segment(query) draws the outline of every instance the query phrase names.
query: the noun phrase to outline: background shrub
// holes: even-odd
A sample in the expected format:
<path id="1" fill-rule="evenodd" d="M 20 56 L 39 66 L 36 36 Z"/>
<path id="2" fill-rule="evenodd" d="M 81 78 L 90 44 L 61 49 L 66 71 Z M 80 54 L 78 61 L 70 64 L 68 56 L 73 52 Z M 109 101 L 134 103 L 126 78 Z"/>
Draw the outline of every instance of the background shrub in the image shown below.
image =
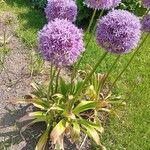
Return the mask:
<path id="1" fill-rule="evenodd" d="M 47 0 L 32 0 L 32 5 L 35 7 L 44 9 L 43 8 L 45 7 Z"/>
<path id="2" fill-rule="evenodd" d="M 119 8 L 128 10 L 139 16 L 143 16 L 145 14 L 146 10 L 146 9 L 141 6 L 141 1 L 139 0 L 123 0 L 119 7 Z M 78 15 L 76 24 L 81 26 L 85 25 L 84 22 L 90 21 L 88 20 L 92 17 L 91 16 L 93 10 L 89 8 L 86 7 L 83 3 L 84 0 L 75 0 L 77 1 L 78 9 Z M 47 2 L 47 0 L 32 0 L 32 5 L 36 8 L 40 9 L 44 9 Z"/>

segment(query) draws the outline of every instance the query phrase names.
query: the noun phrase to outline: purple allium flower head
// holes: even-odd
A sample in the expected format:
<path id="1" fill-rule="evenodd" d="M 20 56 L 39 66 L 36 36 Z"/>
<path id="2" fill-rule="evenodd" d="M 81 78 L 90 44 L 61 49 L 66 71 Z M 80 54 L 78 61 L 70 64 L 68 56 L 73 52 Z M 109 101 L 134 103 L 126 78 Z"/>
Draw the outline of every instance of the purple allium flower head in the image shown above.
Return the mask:
<path id="1" fill-rule="evenodd" d="M 123 53 L 127 53 L 132 49 L 136 47 L 140 39 L 141 35 L 141 27 L 140 20 L 133 14 L 127 11 L 123 10 L 114 10 L 102 18 L 98 23 L 96 33 L 96 37 L 98 44 L 102 47 L 107 51 L 114 53 L 120 54 Z"/>
<path id="2" fill-rule="evenodd" d="M 146 8 L 150 8 L 150 0 L 142 0 L 142 5 Z"/>
<path id="3" fill-rule="evenodd" d="M 50 22 L 46 25 L 43 28 L 39 33 L 38 35 L 39 41 L 39 46 L 40 52 L 44 58 L 45 60 L 49 61 L 56 66 L 62 67 L 63 66 L 67 66 L 72 64 L 77 61 L 78 58 L 84 50 L 83 35 L 82 30 L 78 29 L 76 26 L 66 19 L 60 19 L 56 18 L 55 20 Z"/>
<path id="4" fill-rule="evenodd" d="M 76 20 L 77 12 L 77 6 L 75 2 L 76 1 L 70 0 L 48 0 L 47 7 L 46 5 L 45 11 L 48 21 L 54 20 L 56 18 L 64 19 L 68 19 L 69 21 L 74 22 Z"/>
<path id="5" fill-rule="evenodd" d="M 85 0 L 84 2 L 88 7 L 96 9 L 109 9 L 117 6 L 117 4 L 118 6 L 120 2 L 121 4 L 121 0 Z"/>
<path id="6" fill-rule="evenodd" d="M 142 21 L 142 29 L 145 33 L 146 32 L 150 33 L 150 14 L 149 14 L 145 16 Z"/>

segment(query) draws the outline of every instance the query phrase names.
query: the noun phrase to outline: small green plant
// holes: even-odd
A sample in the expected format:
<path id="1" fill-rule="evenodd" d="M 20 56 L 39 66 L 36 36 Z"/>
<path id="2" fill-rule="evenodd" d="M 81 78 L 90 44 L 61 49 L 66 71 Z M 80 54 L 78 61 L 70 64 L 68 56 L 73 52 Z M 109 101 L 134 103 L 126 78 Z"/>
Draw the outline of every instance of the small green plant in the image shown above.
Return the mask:
<path id="1" fill-rule="evenodd" d="M 123 0 L 119 7 L 121 9 L 125 9 L 130 11 L 139 16 L 143 16 L 145 13 L 147 9 L 146 9 L 141 5 L 141 1 L 139 0 Z M 84 5 L 83 6 L 84 0 L 76 0 L 76 1 L 78 8 L 78 14 L 76 23 L 79 25 L 83 25 L 83 22 L 90 20 L 91 14 L 93 11 L 92 9 L 88 8 Z M 48 0 L 32 0 L 32 3 L 34 7 L 37 7 L 41 9 L 44 9 L 46 5 L 47 1 Z"/>
<path id="2" fill-rule="evenodd" d="M 44 148 L 49 138 L 49 131 L 50 133 L 50 137 L 52 141 L 55 146 L 55 148 L 60 147 L 60 149 L 63 149 L 63 139 L 66 134 L 70 133 L 70 135 L 72 142 L 76 142 L 79 138 L 81 133 L 82 132 L 89 136 L 98 145 L 102 147 L 100 140 L 99 134 L 102 134 L 104 130 L 102 126 L 101 118 L 100 120 L 99 116 L 99 112 L 106 112 L 111 114 L 115 114 L 115 110 L 111 107 L 115 104 L 124 104 L 120 101 L 120 97 L 117 97 L 110 94 L 104 97 L 103 93 L 100 93 L 100 85 L 103 79 L 101 75 L 95 73 L 89 81 L 87 85 L 83 90 L 83 91 L 78 98 L 75 98 L 79 88 L 83 83 L 85 79 L 86 74 L 90 73 L 90 69 L 86 71 L 79 71 L 77 76 L 74 79 L 73 84 L 64 80 L 61 76 L 58 80 L 59 69 L 57 71 L 55 67 L 52 70 L 52 75 L 49 86 L 47 85 L 40 86 L 35 83 L 31 83 L 35 90 L 32 94 L 32 98 L 28 99 L 18 100 L 17 103 L 24 103 L 28 104 L 31 103 L 40 110 L 35 112 L 30 112 L 27 118 L 33 120 L 29 125 L 39 122 L 45 122 L 47 126 L 46 130 L 41 137 L 36 147 L 37 150 L 45 149 Z M 80 77 L 82 73 L 82 78 Z"/>
<path id="3" fill-rule="evenodd" d="M 15 30 L 16 30 L 18 21 L 17 20 L 16 16 L 14 14 L 7 12 L 1 12 L 0 19 L 1 34 L 0 37 L 0 65 L 2 65 L 3 66 L 5 58 L 5 57 L 10 50 L 7 46 L 7 45 L 12 37 Z"/>
<path id="4" fill-rule="evenodd" d="M 42 72 L 43 70 L 44 61 L 43 60 L 39 54 L 39 53 L 33 50 L 31 50 L 30 57 L 30 63 L 29 68 L 31 75 L 32 77 L 32 75 L 36 75 Z"/>
<path id="5" fill-rule="evenodd" d="M 32 0 L 33 7 L 34 6 L 40 8 L 44 9 L 43 8 L 45 7 L 47 0 Z"/>

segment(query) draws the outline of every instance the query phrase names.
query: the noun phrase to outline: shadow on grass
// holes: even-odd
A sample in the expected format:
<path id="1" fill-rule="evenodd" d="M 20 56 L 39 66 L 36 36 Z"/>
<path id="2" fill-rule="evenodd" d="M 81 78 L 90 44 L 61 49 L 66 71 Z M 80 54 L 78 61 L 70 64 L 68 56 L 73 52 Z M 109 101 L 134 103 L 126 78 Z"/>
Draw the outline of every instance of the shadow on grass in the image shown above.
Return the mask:
<path id="1" fill-rule="evenodd" d="M 44 123 L 40 123 L 36 124 L 22 132 L 21 133 L 21 128 L 27 124 L 27 122 L 19 123 L 16 121 L 18 120 L 26 114 L 28 108 L 29 108 L 29 104 L 28 106 L 23 107 L 16 110 L 11 110 L 7 108 L 6 109 L 8 112 L 2 116 L 0 123 L 0 149 L 13 149 L 18 150 L 16 149 L 23 150 L 33 150 L 35 147 L 39 137 L 43 130 L 45 130 L 45 125 Z"/>
<path id="2" fill-rule="evenodd" d="M 39 9 L 33 8 L 31 4 L 31 0 L 5 0 L 6 4 L 12 8 L 13 10 L 13 8 L 19 10 L 18 14 L 17 14 L 19 19 L 25 30 L 31 29 L 35 29 L 37 31 L 42 28 L 42 26 L 46 23 L 46 19 L 45 16 L 44 11 Z"/>

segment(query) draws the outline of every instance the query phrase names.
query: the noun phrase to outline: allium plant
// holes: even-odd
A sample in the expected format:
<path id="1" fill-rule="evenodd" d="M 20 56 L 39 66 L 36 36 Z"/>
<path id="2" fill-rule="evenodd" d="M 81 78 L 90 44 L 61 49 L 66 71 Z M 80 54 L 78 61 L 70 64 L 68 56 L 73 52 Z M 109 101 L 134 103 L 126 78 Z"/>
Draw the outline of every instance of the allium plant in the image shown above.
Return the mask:
<path id="1" fill-rule="evenodd" d="M 146 8 L 150 8 L 150 0 L 142 0 L 142 5 Z"/>
<path id="2" fill-rule="evenodd" d="M 74 22 L 76 20 L 77 12 L 77 6 L 74 0 L 48 0 L 47 7 L 46 5 L 45 11 L 48 21 L 51 21 L 57 18 L 62 19 L 67 19 L 72 22 Z"/>
<path id="3" fill-rule="evenodd" d="M 142 21 L 142 30 L 145 32 L 150 33 L 150 14 L 149 14 L 145 16 L 144 17 Z"/>
<path id="4" fill-rule="evenodd" d="M 127 53 L 131 50 L 136 47 L 140 39 L 141 35 L 141 26 L 139 18 L 137 17 L 133 14 L 127 11 L 123 10 L 114 10 L 107 15 L 102 18 L 98 23 L 96 33 L 96 37 L 98 44 L 106 50 L 110 52 L 119 54 L 123 53 Z"/>
<path id="5" fill-rule="evenodd" d="M 105 148 L 100 141 L 100 136 L 103 132 L 102 121 L 99 116 L 101 112 L 111 113 L 115 114 L 115 109 L 112 107 L 116 104 L 120 106 L 123 101 L 116 101 L 121 98 L 114 96 L 111 92 L 112 87 L 114 86 L 116 82 L 124 72 L 132 61 L 137 52 L 139 51 L 148 36 L 145 37 L 139 46 L 135 51 L 121 72 L 116 78 L 112 85 L 107 89 L 103 89 L 103 85 L 113 69 L 121 54 L 129 52 L 138 45 L 140 37 L 140 29 L 141 27 L 139 19 L 135 16 L 127 11 L 114 10 L 100 20 L 97 28 L 96 37 L 99 45 L 103 47 L 106 51 L 102 56 L 98 56 L 99 59 L 96 64 L 92 67 L 88 65 L 84 70 L 80 70 L 77 62 L 74 66 L 71 77 L 66 80 L 60 75 L 61 69 L 67 65 L 70 65 L 76 62 L 79 57 L 81 56 L 84 49 L 83 38 L 83 33 L 74 25 L 66 19 L 56 19 L 50 22 L 39 32 L 38 36 L 40 52 L 44 59 L 51 63 L 49 84 L 44 85 L 41 87 L 35 84 L 31 84 L 35 89 L 30 99 L 23 99 L 16 102 L 21 103 L 31 103 L 40 110 L 28 113 L 28 119 L 33 121 L 29 125 L 39 122 L 46 122 L 46 129 L 39 140 L 36 146 L 36 150 L 44 150 L 49 137 L 55 149 L 64 149 L 64 142 L 63 140 L 66 135 L 70 137 L 72 142 L 77 142 L 82 132 L 83 133 L 88 136 L 98 145 L 103 149 Z M 109 52 L 120 54 L 114 62 L 106 75 L 96 73 L 96 70 L 101 64 Z"/>
<path id="6" fill-rule="evenodd" d="M 0 47 L 1 45 L 3 46 L 3 50 L 0 53 L 0 65 L 3 65 L 5 58 L 5 56 L 8 51 L 8 49 L 6 45 L 10 40 L 18 26 L 18 22 L 17 17 L 13 14 L 9 12 L 1 12 L 0 17 Z"/>
<path id="7" fill-rule="evenodd" d="M 85 0 L 84 3 L 89 7 L 95 9 L 99 9 L 97 10 L 102 9 L 108 9 L 113 8 L 117 6 L 121 3 L 121 0 Z"/>
<path id="8" fill-rule="evenodd" d="M 65 19 L 58 19 L 56 18 L 55 20 L 50 22 L 46 25 L 43 28 L 39 33 L 39 48 L 41 53 L 45 60 L 49 61 L 56 66 L 67 66 L 72 64 L 77 61 L 78 58 L 84 50 L 83 37 L 83 35 L 82 30 L 79 29 L 73 24 L 67 20 Z"/>

